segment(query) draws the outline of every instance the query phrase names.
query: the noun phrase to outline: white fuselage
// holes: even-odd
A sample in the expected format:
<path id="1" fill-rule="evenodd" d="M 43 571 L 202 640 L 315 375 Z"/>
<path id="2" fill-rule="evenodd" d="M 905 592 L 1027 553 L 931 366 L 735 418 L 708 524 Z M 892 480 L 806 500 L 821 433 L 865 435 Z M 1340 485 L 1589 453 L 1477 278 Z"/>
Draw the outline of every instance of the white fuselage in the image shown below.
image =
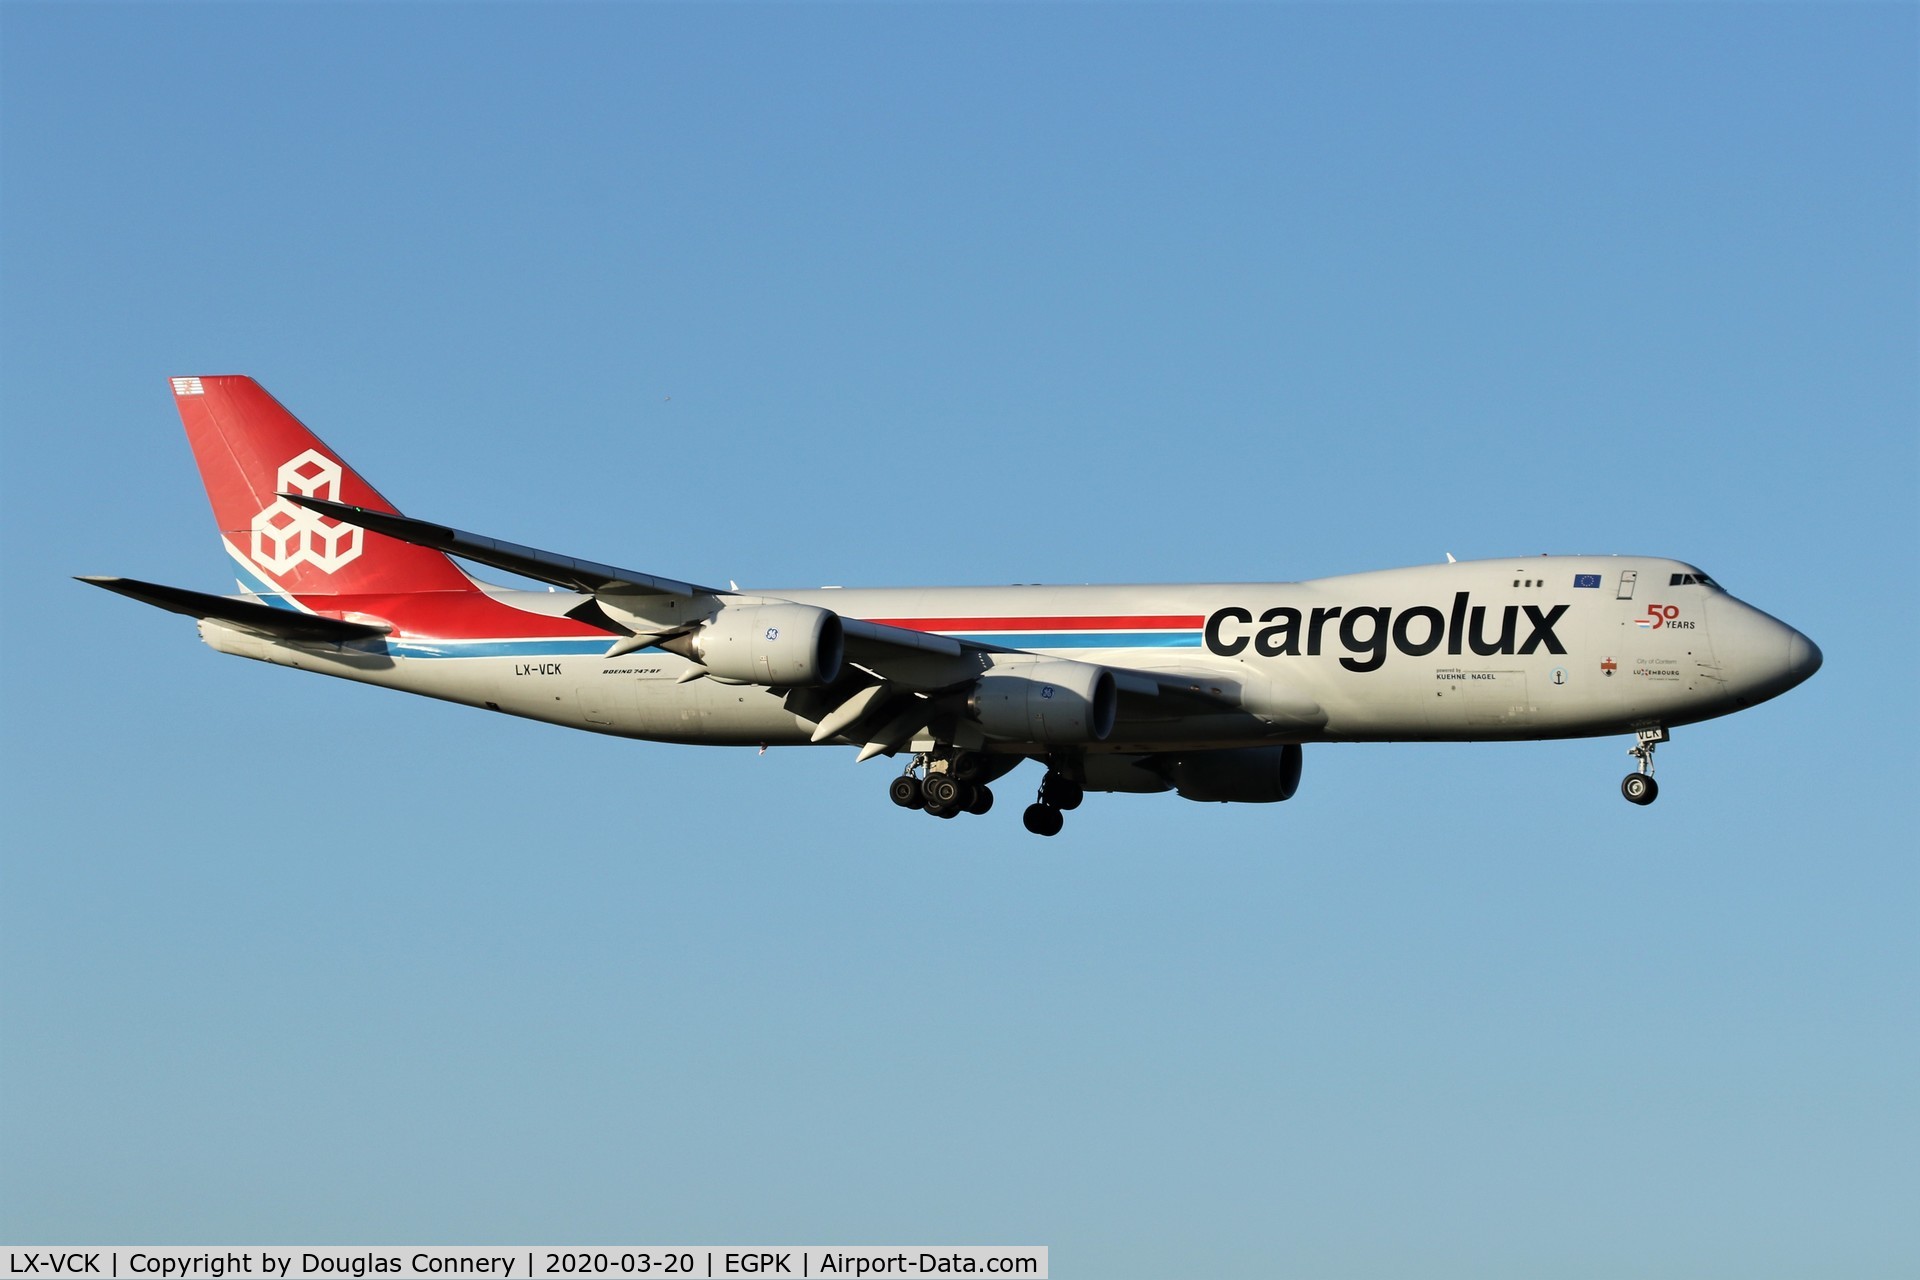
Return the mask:
<path id="1" fill-rule="evenodd" d="M 1420 566 L 1291 583 L 824 589 L 764 593 L 838 613 L 1126 671 L 1172 674 L 1212 693 L 1229 710 L 1197 715 L 1143 698 L 1126 701 L 1111 737 L 1085 749 L 1121 753 L 1266 742 L 1529 739 L 1612 734 L 1698 721 L 1739 710 L 1789 689 L 1818 665 L 1818 651 L 1800 633 L 1710 584 L 1692 567 L 1666 558 L 1546 556 Z M 446 642 L 405 636 L 345 645 L 291 643 L 207 620 L 201 632 L 215 649 L 597 732 L 680 743 L 797 745 L 809 743 L 817 723 L 791 694 L 761 686 L 682 678 L 697 669 L 689 660 L 652 648 L 606 659 L 607 640 L 502 638 Z M 570 593 L 491 590 L 495 598 L 531 615 L 549 618 L 586 600 Z"/>

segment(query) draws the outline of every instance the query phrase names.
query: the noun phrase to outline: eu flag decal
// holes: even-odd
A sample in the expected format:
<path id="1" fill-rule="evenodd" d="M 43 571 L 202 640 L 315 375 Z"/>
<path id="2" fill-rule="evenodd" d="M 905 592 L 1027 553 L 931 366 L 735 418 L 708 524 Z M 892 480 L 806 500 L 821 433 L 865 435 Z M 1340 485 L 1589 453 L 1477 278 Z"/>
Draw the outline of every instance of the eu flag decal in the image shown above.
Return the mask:
<path id="1" fill-rule="evenodd" d="M 1597 588 L 1601 586 L 1602 576 L 1598 574 L 1576 574 L 1573 581 L 1574 588 Z"/>

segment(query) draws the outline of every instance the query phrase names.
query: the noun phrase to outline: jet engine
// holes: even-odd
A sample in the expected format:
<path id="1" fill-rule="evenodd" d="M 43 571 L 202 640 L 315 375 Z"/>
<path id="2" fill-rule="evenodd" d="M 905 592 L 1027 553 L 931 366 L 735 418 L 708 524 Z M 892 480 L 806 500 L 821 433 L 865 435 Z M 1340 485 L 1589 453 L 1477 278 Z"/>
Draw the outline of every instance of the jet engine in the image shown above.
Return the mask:
<path id="1" fill-rule="evenodd" d="M 993 738 L 1051 744 L 1101 742 L 1113 731 L 1118 711 L 1118 693 L 1113 674 L 1104 668 L 1070 660 L 1040 660 L 1025 664 L 997 666 L 978 680 L 967 702 L 967 712 Z"/>
<path id="2" fill-rule="evenodd" d="M 1255 746 L 1205 751 L 1163 757 L 1169 777 L 1178 793 L 1186 799 L 1202 802 L 1272 803 L 1287 800 L 1295 794 L 1301 777 L 1303 754 L 1299 744 Z"/>
<path id="3" fill-rule="evenodd" d="M 777 686 L 807 686 L 828 684 L 839 676 L 845 644 L 841 619 L 831 611 L 801 604 L 728 605 L 676 645 L 662 645 L 702 663 L 713 676 L 750 683 Z"/>

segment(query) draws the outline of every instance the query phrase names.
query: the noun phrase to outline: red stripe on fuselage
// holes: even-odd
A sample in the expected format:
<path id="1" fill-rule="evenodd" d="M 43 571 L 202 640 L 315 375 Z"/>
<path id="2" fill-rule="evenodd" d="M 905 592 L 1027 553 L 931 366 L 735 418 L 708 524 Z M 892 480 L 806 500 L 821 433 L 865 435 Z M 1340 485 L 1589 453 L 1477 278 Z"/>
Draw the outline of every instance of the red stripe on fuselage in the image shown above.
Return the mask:
<path id="1" fill-rule="evenodd" d="M 1089 631 L 1175 629 L 1199 628 L 1205 620 L 1203 615 L 1108 615 L 1100 616 L 982 617 L 876 618 L 871 622 L 921 632 L 1020 631 Z"/>

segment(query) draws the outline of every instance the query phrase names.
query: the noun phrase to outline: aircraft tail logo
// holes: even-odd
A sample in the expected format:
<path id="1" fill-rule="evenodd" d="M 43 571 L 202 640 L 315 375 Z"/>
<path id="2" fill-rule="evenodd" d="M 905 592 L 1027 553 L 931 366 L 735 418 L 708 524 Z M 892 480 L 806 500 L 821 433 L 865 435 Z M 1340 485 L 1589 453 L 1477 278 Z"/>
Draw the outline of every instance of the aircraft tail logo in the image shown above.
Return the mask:
<path id="1" fill-rule="evenodd" d="M 313 496 L 388 514 L 397 510 L 353 468 L 249 377 L 206 375 L 170 378 L 170 386 L 228 553 L 240 567 L 250 590 L 291 597 L 433 593 L 438 602 L 481 594 L 472 581 L 443 553 L 383 537 L 300 506 L 281 494 Z M 429 607 L 422 597 L 407 611 L 411 615 Z"/>
<path id="2" fill-rule="evenodd" d="M 252 559 L 280 576 L 304 561 L 330 575 L 362 553 L 364 531 L 358 527 L 335 521 L 278 496 L 273 503 L 253 517 L 251 529 Z M 310 448 L 277 469 L 277 493 L 291 493 L 337 501 L 342 473 L 339 463 Z"/>

